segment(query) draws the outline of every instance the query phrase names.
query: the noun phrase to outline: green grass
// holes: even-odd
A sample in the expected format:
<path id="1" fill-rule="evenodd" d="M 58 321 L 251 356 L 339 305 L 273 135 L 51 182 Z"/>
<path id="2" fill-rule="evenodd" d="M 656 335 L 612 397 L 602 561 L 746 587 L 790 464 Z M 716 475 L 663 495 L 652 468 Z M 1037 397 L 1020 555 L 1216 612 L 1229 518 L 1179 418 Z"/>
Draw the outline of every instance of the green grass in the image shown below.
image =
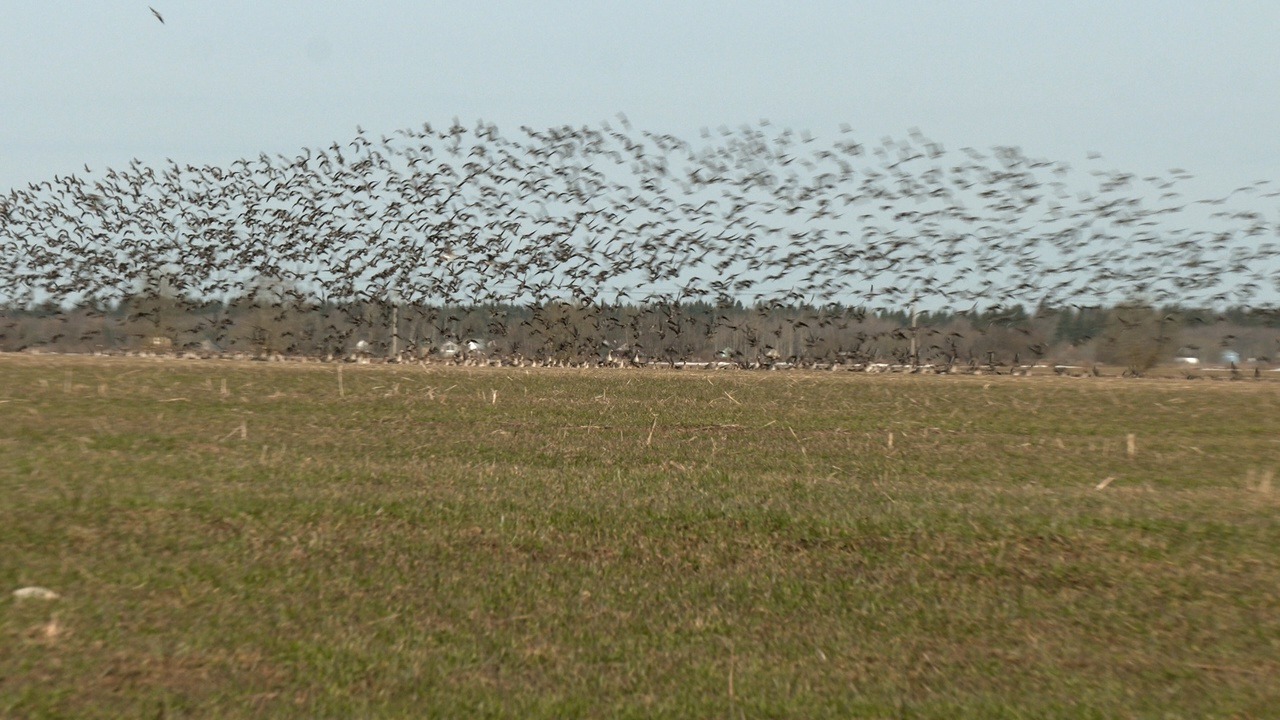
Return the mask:
<path id="1" fill-rule="evenodd" d="M 1280 465 L 1280 382 L 1255 382 L 656 371 L 577 371 L 357 366 L 338 366 L 120 359 L 3 357 L 0 374 L 0 717 L 290 717 L 415 716 L 456 717 L 1268 717 L 1280 703 L 1280 493 L 1267 490 Z M 15 601 L 8 593 L 27 584 L 53 588 L 61 599 Z"/>

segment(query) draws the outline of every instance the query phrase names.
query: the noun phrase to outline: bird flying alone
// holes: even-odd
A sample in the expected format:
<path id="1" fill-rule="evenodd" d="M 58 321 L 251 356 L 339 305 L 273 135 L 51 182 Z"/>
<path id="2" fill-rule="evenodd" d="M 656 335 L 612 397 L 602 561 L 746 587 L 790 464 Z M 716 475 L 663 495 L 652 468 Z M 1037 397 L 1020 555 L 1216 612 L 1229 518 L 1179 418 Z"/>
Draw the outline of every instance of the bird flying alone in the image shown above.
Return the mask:
<path id="1" fill-rule="evenodd" d="M 160 12 L 158 12 L 155 8 L 148 6 L 153 15 L 163 24 L 165 24 L 165 21 L 163 17 Z"/>

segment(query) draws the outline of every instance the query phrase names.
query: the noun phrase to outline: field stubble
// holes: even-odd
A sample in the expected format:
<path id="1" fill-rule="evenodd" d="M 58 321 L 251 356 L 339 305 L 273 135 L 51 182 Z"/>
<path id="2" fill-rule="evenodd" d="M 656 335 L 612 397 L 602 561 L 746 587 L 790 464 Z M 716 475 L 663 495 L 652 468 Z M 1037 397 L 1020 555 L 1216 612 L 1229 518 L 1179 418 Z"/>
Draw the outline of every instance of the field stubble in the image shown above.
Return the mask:
<path id="1" fill-rule="evenodd" d="M 1280 706 L 1280 494 L 1271 490 L 1280 452 L 1280 383 L 677 371 L 584 371 L 358 366 L 302 366 L 89 358 L 0 358 L 0 587 L 49 586 L 59 600 L 0 600 L 0 716 L 317 715 L 788 717 L 1263 716 Z"/>

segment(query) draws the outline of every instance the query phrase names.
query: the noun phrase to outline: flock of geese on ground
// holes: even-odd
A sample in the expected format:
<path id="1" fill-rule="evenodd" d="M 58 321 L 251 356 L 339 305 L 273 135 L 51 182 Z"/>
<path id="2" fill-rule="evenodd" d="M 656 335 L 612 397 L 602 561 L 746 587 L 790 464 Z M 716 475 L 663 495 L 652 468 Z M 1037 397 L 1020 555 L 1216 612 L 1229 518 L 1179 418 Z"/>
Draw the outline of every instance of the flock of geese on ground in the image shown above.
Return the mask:
<path id="1" fill-rule="evenodd" d="M 350 320 L 314 329 L 309 345 L 345 350 L 369 335 L 367 308 L 531 307 L 523 322 L 548 336 L 543 353 L 624 343 L 629 331 L 599 320 L 621 306 L 662 308 L 672 336 L 690 330 L 672 317 L 693 303 L 752 308 L 809 308 L 815 317 L 804 326 L 817 334 L 833 306 L 869 312 L 922 306 L 974 312 L 1003 308 L 1088 308 L 1132 298 L 1159 305 L 1275 309 L 1279 226 L 1269 218 L 1280 189 L 1261 181 L 1206 200 L 1183 197 L 1191 175 L 1179 169 L 1143 177 L 1026 156 L 1014 147 L 952 151 L 914 130 L 905 138 L 861 143 L 846 126 L 829 141 L 767 123 L 705 130 L 696 140 L 637 130 L 623 117 L 594 126 L 522 129 L 510 138 L 490 123 L 429 125 L 378 136 L 359 129 L 352 139 L 287 155 L 260 154 L 223 165 L 133 162 L 34 182 L 0 195 L 0 303 L 11 309 L 55 305 L 108 311 L 129 299 L 164 296 L 197 308 L 248 296 L 282 309 L 347 308 Z M 182 345 L 220 341 L 217 327 L 182 328 L 156 328 Z M 586 321 L 555 329 L 540 309 L 570 303 Z"/>

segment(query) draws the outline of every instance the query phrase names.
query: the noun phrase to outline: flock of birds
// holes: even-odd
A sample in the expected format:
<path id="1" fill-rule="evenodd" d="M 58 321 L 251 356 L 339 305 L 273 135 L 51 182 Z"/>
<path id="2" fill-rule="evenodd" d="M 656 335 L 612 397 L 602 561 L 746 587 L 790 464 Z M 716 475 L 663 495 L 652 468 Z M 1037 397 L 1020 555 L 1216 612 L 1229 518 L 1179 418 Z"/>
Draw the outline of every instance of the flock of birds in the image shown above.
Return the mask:
<path id="1" fill-rule="evenodd" d="M 1243 306 L 1274 311 L 1279 227 L 1264 214 L 1280 192 L 1263 181 L 1211 199 L 1191 200 L 1180 192 L 1191 176 L 1180 169 L 1147 178 L 1112 170 L 1077 171 L 1066 163 L 1028 157 L 1013 147 L 950 152 L 915 130 L 904 139 L 864 145 L 846 127 L 830 142 L 767 123 L 703 131 L 698 142 L 636 129 L 623 117 L 592 127 L 523 128 L 513 139 L 486 122 L 400 130 L 389 136 L 358 132 L 352 139 L 288 156 L 261 154 L 224 165 L 195 165 L 169 160 L 54 177 L 0 194 L 0 306 L 89 308 L 105 317 L 124 301 L 163 296 L 196 309 L 249 297 L 287 313 L 318 307 L 348 313 L 347 321 L 314 328 L 306 346 L 345 349 L 369 335 L 369 308 L 527 308 L 520 322 L 547 336 L 540 353 L 637 340 L 641 327 L 618 327 L 621 305 L 661 309 L 665 348 L 694 347 L 675 338 L 694 329 L 677 316 L 692 305 L 809 311 L 805 330 L 820 334 L 836 307 L 868 312 L 921 306 L 967 312 L 1006 308 L 1090 308 L 1127 299 L 1200 307 Z M 219 325 L 157 328 L 183 345 L 222 340 Z M 713 313 L 701 332 L 708 337 L 738 317 Z M 573 327 L 547 310 L 554 305 L 575 307 Z M 501 336 L 504 316 L 496 309 L 490 331 Z"/>

